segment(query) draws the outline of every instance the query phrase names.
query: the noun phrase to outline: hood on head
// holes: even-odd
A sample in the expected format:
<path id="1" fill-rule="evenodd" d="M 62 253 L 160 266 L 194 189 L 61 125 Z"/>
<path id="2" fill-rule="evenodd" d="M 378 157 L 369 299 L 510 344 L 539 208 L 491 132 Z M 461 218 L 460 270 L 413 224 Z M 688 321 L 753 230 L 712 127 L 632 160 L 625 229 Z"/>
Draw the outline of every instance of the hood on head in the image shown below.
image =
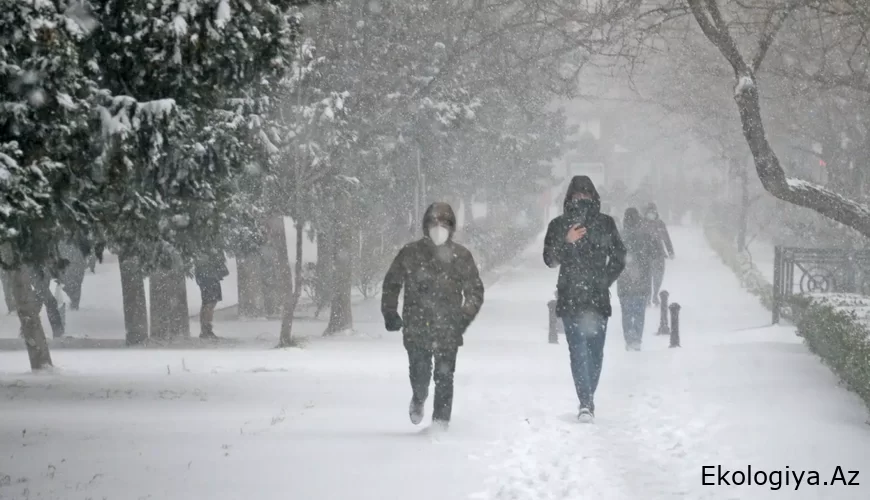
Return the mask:
<path id="1" fill-rule="evenodd" d="M 656 218 L 659 216 L 656 204 L 652 202 L 651 202 L 646 205 L 644 213 L 648 215 L 649 214 L 655 214 Z"/>
<path id="2" fill-rule="evenodd" d="M 447 226 L 451 237 L 452 237 L 456 229 L 456 217 L 454 212 L 449 204 L 444 202 L 434 202 L 426 210 L 423 217 L 423 232 L 425 236 L 429 236 L 428 227 L 434 223 L 439 222 Z"/>
<path id="3" fill-rule="evenodd" d="M 642 224 L 642 217 L 639 212 L 637 208 L 631 207 L 625 210 L 623 222 L 623 226 L 624 230 L 630 230 L 634 229 L 638 227 Z"/>
<path id="4" fill-rule="evenodd" d="M 572 178 L 568 187 L 564 202 L 563 203 L 563 208 L 567 211 L 568 204 L 576 193 L 584 193 L 589 195 L 593 202 L 593 211 L 597 213 L 600 211 L 600 195 L 591 179 L 585 175 L 577 175 Z"/>

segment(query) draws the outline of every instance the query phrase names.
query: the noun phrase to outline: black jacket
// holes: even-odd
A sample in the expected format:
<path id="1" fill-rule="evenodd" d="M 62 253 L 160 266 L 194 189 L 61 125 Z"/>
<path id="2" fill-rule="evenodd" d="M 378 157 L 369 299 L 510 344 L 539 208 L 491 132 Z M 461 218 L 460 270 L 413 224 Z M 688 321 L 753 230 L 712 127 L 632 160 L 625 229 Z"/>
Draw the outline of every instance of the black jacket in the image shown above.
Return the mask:
<path id="1" fill-rule="evenodd" d="M 477 315 L 484 301 L 484 286 L 472 254 L 468 249 L 450 239 L 439 247 L 428 236 L 428 223 L 435 219 L 446 220 L 451 226 L 451 235 L 455 228 L 455 216 L 450 206 L 444 203 L 434 203 L 428 208 L 424 217 L 424 238 L 405 245 L 392 262 L 384 279 L 382 288 L 381 309 L 385 318 L 397 314 L 399 296 L 404 287 L 403 320 L 403 341 L 406 348 L 449 349 L 463 345 L 463 333 Z"/>
<path id="2" fill-rule="evenodd" d="M 609 289 L 617 279 L 625 266 L 626 251 L 613 218 L 600 212 L 600 197 L 588 177 L 578 176 L 572 179 L 565 201 L 566 212 L 570 198 L 578 188 L 592 192 L 593 206 L 586 218 L 587 235 L 573 244 L 566 243 L 565 237 L 572 223 L 570 215 L 564 214 L 554 218 L 549 224 L 545 238 L 543 256 L 545 264 L 551 268 L 560 266 L 557 288 L 556 316 L 561 317 L 576 315 L 583 311 L 594 310 L 609 318 L 612 314 Z"/>

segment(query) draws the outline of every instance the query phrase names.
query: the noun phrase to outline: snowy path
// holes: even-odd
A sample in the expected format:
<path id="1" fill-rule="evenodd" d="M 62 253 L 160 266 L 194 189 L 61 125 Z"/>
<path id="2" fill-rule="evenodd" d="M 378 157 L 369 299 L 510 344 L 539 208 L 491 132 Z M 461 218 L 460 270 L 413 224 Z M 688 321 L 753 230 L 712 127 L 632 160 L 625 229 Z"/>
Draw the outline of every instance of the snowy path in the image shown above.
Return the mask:
<path id="1" fill-rule="evenodd" d="M 677 228 L 672 235 L 680 258 L 670 263 L 665 286 L 682 305 L 683 348 L 667 349 L 667 339 L 648 334 L 657 328 L 658 312 L 649 311 L 643 352 L 624 352 L 618 310 L 610 325 L 595 425 L 574 422 L 575 402 L 564 344 L 546 344 L 546 302 L 552 295 L 555 273 L 544 268 L 537 253 L 488 289 L 485 309 L 470 330 L 459 359 L 454 423 L 443 436 L 410 425 L 406 415 L 408 388 L 405 356 L 397 335 L 384 333 L 376 314 L 364 315 L 357 329 L 383 338 L 321 340 L 299 351 L 254 350 L 160 351 L 124 350 L 62 350 L 54 353 L 62 375 L 27 376 L 23 352 L 0 352 L 0 499 L 188 499 L 406 499 L 554 500 L 823 498 L 866 499 L 870 490 L 870 431 L 861 401 L 837 386 L 834 378 L 800 343 L 789 328 L 767 327 L 769 316 L 706 247 L 701 233 Z M 784 486 L 776 492 L 768 486 L 702 486 L 701 469 L 705 464 L 732 469 L 816 471 L 827 481 L 837 466 L 861 472 L 858 486 Z"/>

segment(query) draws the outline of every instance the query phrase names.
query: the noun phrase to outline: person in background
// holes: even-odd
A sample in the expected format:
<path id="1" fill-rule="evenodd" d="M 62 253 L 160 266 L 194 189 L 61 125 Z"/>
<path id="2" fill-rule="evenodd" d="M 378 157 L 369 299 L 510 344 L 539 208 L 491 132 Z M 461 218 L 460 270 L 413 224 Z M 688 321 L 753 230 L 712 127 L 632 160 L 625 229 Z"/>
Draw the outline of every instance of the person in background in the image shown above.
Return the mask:
<path id="1" fill-rule="evenodd" d="M 624 269 L 617 281 L 617 293 L 621 307 L 623 332 L 627 351 L 640 351 L 645 319 L 646 306 L 651 292 L 652 270 L 652 257 L 656 252 L 657 243 L 651 234 L 643 228 L 644 222 L 637 208 L 632 207 L 625 210 L 622 236 L 627 251 Z"/>
<path id="2" fill-rule="evenodd" d="M 595 409 L 594 399 L 601 373 L 608 320 L 612 313 L 609 290 L 624 268 L 626 251 L 613 218 L 600 212 L 601 200 L 593 182 L 588 176 L 574 176 L 570 182 L 564 202 L 564 212 L 549 223 L 544 243 L 543 259 L 548 268 L 560 267 L 557 285 L 556 315 L 562 319 L 569 350 L 572 374 L 579 403 L 578 421 L 589 422 L 593 421 Z"/>
<path id="3" fill-rule="evenodd" d="M 472 253 L 452 239 L 456 228 L 456 217 L 449 204 L 439 202 L 428 206 L 423 218 L 423 238 L 405 245 L 393 260 L 383 281 L 381 308 L 387 331 L 403 331 L 403 342 L 409 361 L 409 375 L 412 391 L 409 414 L 412 423 L 417 426 L 424 418 L 424 408 L 433 374 L 433 359 L 435 385 L 433 423 L 437 429 L 446 429 L 451 419 L 454 389 L 454 377 L 458 350 L 463 344 L 464 333 L 477 315 L 484 301 L 484 286 Z M 404 287 L 404 300 L 402 314 L 398 314 L 398 298 Z"/>
<path id="4" fill-rule="evenodd" d="M 229 275 L 225 257 L 222 251 L 218 251 L 217 253 L 206 255 L 196 262 L 194 273 L 195 280 L 200 289 L 202 304 L 200 313 L 201 339 L 214 340 L 218 339 L 213 330 L 213 319 L 216 306 L 222 299 L 222 292 L 221 283 L 222 279 Z"/>
<path id="5" fill-rule="evenodd" d="M 651 202 L 645 207 L 646 228 L 656 243 L 656 248 L 652 257 L 652 291 L 650 299 L 647 303 L 647 306 L 654 305 L 659 305 L 659 292 L 661 288 L 665 271 L 665 258 L 674 259 L 674 249 L 665 223 L 660 219 L 656 204 Z"/>

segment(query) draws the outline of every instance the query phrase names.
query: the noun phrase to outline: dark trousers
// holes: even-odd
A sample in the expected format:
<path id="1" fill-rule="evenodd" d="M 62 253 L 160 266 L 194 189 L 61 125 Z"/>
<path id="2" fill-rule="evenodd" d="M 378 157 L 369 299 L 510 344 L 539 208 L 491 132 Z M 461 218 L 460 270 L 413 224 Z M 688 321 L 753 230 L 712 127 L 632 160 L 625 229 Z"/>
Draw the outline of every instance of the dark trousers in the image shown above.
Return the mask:
<path id="1" fill-rule="evenodd" d="M 603 365 L 603 353 L 606 337 L 608 318 L 594 311 L 585 311 L 576 316 L 563 317 L 566 339 L 569 349 L 571 370 L 574 381 L 575 390 L 581 406 L 594 411 L 594 395 L 597 389 Z"/>
<path id="2" fill-rule="evenodd" d="M 433 376 L 433 360 L 434 362 L 434 377 L 435 387 L 433 420 L 446 422 L 450 420 L 452 411 L 454 384 L 454 375 L 458 348 L 434 350 L 414 347 L 407 348 L 409 360 L 409 372 L 414 401 L 423 404 L 428 398 L 430 382 Z"/>
<path id="3" fill-rule="evenodd" d="M 628 344 L 637 343 L 639 345 L 642 339 L 645 320 L 646 305 L 647 299 L 645 296 L 628 296 L 624 297 L 620 297 L 620 301 L 622 316 L 622 324 L 625 341 Z"/>
<path id="4" fill-rule="evenodd" d="M 658 297 L 662 284 L 665 271 L 665 259 L 663 258 L 653 260 L 651 264 L 652 278 L 652 293 L 651 300 L 658 305 L 659 298 Z"/>

